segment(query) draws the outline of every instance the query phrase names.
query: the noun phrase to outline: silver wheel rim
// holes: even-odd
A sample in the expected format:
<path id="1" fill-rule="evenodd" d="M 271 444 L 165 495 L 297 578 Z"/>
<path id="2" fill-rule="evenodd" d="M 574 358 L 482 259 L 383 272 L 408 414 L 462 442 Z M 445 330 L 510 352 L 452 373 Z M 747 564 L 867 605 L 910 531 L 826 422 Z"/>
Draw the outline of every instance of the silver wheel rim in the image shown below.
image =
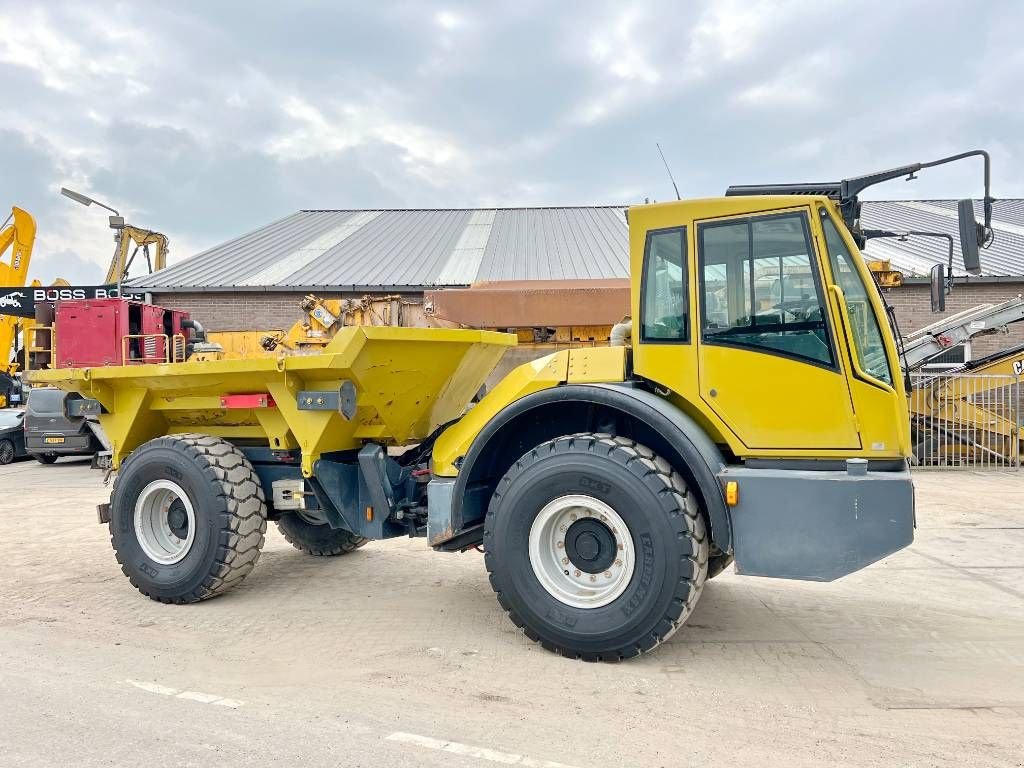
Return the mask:
<path id="1" fill-rule="evenodd" d="M 15 452 L 13 443 L 5 440 L 0 442 L 0 464 L 7 464 L 13 461 Z"/>
<path id="2" fill-rule="evenodd" d="M 193 505 L 184 490 L 174 482 L 167 480 L 158 480 L 150 483 L 143 489 L 135 504 L 134 521 L 136 536 L 143 551 L 152 560 L 165 566 L 180 562 L 189 552 L 195 537 L 196 519 Z M 184 511 L 185 535 L 181 536 L 182 530 L 181 521 Z"/>
<path id="3" fill-rule="evenodd" d="M 551 501 L 541 509 L 532 523 L 529 536 L 529 557 L 534 574 L 547 592 L 564 604 L 575 608 L 592 609 L 607 605 L 622 595 L 632 578 L 635 566 L 635 548 L 628 528 L 623 520 L 613 508 L 604 502 L 591 496 L 577 494 L 564 496 Z M 611 533 L 617 551 L 614 560 L 606 569 L 593 574 L 572 561 L 567 551 L 566 536 L 571 526 L 587 518 L 600 523 Z"/>

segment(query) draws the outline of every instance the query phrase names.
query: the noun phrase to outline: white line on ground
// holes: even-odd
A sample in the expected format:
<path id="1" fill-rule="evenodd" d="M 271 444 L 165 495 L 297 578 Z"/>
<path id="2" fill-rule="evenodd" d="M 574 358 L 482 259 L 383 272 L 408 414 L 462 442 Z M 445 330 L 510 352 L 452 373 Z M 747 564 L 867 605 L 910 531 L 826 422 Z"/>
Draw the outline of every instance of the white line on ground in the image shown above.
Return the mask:
<path id="1" fill-rule="evenodd" d="M 155 683 L 128 679 L 125 682 L 146 692 L 219 706 L 234 708 L 240 707 L 245 703 L 241 701 L 203 692 L 176 689 Z"/>
<path id="2" fill-rule="evenodd" d="M 447 741 L 419 735 L 401 732 L 394 732 L 387 736 L 386 740 L 477 758 L 503 764 L 525 766 L 529 768 L 574 768 L 566 764 L 545 760 L 540 760 L 517 754 L 498 751 L 488 748 L 469 745 L 451 741 Z"/>

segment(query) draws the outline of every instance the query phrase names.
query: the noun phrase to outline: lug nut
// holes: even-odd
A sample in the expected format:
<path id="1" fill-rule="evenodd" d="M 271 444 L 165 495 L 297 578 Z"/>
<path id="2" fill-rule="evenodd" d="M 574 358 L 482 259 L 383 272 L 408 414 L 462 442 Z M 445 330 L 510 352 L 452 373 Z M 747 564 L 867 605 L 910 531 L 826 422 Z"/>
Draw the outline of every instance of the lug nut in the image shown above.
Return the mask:
<path id="1" fill-rule="evenodd" d="M 616 559 L 615 564 L 617 567 L 621 567 L 622 566 L 622 562 L 621 559 Z"/>
<path id="2" fill-rule="evenodd" d="M 562 560 L 562 565 L 567 564 L 569 563 L 569 559 L 567 557 L 563 557 Z"/>
<path id="3" fill-rule="evenodd" d="M 581 571 L 577 569 L 577 570 L 574 571 L 574 575 L 577 577 L 580 577 L 581 575 Z"/>
<path id="4" fill-rule="evenodd" d="M 559 540 L 556 544 L 556 547 L 561 549 L 562 548 L 564 547 L 564 542 L 560 541 Z"/>
<path id="5" fill-rule="evenodd" d="M 590 581 L 593 582 L 596 580 L 596 577 L 593 575 L 590 576 Z"/>
<path id="6" fill-rule="evenodd" d="M 603 573 L 606 578 L 611 578 L 611 574 L 612 575 L 610 571 L 607 571 Z"/>

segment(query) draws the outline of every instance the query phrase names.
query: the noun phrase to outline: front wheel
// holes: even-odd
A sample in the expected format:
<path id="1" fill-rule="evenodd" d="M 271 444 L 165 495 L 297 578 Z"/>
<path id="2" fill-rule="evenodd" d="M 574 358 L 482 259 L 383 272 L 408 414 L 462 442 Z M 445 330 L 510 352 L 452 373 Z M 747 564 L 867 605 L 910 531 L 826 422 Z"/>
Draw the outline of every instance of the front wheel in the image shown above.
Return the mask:
<path id="1" fill-rule="evenodd" d="M 8 439 L 0 439 L 0 465 L 6 465 L 12 463 L 15 457 L 15 447 L 12 441 Z"/>
<path id="2" fill-rule="evenodd" d="M 600 434 L 585 434 L 558 438 L 538 446 L 518 460 L 497 485 L 486 516 L 484 543 L 492 587 L 509 616 L 532 639 L 560 654 L 590 661 L 615 661 L 648 651 L 671 636 L 688 618 L 699 597 L 707 575 L 709 543 L 698 502 L 679 473 L 647 447 L 626 438 Z"/>

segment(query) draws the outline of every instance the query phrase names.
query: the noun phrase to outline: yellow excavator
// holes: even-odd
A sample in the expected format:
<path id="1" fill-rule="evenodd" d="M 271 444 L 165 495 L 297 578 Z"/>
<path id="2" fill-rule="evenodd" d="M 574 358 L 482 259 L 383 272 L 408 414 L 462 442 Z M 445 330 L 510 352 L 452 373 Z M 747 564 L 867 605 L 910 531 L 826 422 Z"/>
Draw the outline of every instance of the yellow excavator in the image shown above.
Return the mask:
<path id="1" fill-rule="evenodd" d="M 25 287 L 36 233 L 36 224 L 33 217 L 26 211 L 15 206 L 0 232 L 0 313 L 8 309 L 20 308 L 22 300 L 26 298 L 25 292 L 17 289 Z M 18 368 L 17 355 L 17 342 L 20 334 L 24 329 L 25 320 L 14 315 L 0 314 L 0 394 L 0 408 L 7 406 L 16 387 L 14 375 Z M 5 256 L 9 248 L 11 253 L 8 261 Z"/>
<path id="2" fill-rule="evenodd" d="M 162 269 L 166 266 L 167 255 L 169 251 L 169 240 L 164 234 L 125 224 L 122 217 L 112 217 L 111 227 L 115 229 L 115 238 L 116 248 L 107 271 L 105 280 L 106 284 L 120 283 L 126 277 L 140 249 L 142 249 L 149 273 Z M 120 225 L 115 227 L 113 222 L 115 218 L 121 219 Z M 150 252 L 151 245 L 154 250 Z"/>

